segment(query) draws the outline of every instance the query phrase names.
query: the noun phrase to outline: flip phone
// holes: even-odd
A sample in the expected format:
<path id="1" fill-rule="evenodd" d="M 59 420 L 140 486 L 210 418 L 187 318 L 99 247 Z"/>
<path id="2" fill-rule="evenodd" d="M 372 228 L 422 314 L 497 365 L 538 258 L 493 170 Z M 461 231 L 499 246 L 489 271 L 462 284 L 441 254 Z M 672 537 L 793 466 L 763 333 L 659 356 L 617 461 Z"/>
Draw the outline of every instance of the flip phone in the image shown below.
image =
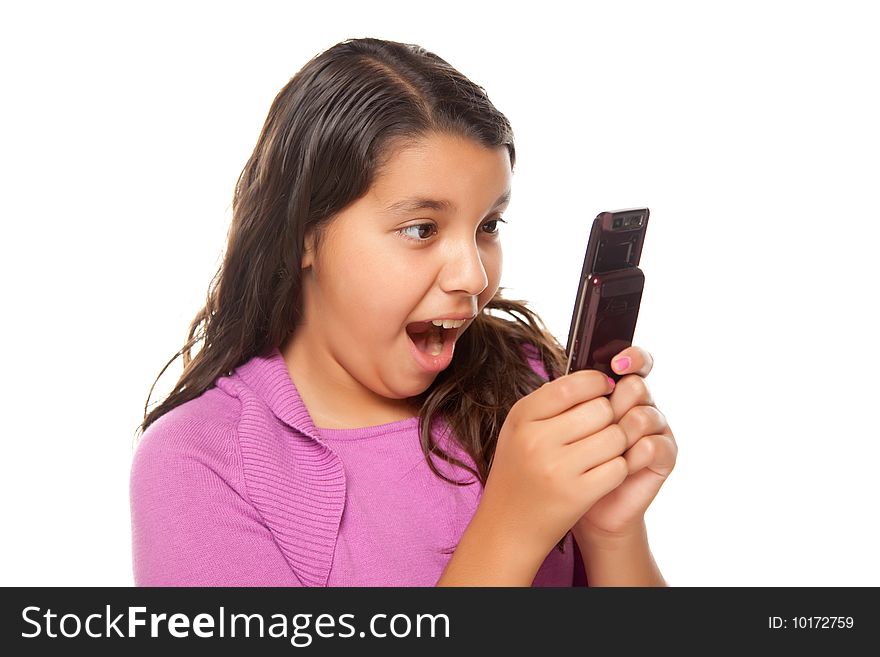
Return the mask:
<path id="1" fill-rule="evenodd" d="M 584 369 L 597 369 L 616 381 L 621 377 L 610 368 L 611 359 L 619 352 L 632 344 L 645 279 L 643 271 L 638 267 L 649 217 L 648 207 L 600 213 L 594 220 L 591 228 L 572 316 L 566 351 L 568 357 L 565 374 Z"/>

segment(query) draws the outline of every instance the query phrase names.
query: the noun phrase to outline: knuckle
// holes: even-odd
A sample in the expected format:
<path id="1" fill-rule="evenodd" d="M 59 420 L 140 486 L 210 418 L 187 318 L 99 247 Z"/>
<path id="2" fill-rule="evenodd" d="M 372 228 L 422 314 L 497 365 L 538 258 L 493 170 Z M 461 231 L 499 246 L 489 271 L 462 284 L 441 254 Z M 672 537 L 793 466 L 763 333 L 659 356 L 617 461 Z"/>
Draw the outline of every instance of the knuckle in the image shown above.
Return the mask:
<path id="1" fill-rule="evenodd" d="M 638 393 L 638 398 L 646 404 L 653 404 L 653 397 L 646 380 L 644 377 L 638 376 L 635 383 Z"/>
<path id="2" fill-rule="evenodd" d="M 597 370 L 588 369 L 577 372 L 577 377 L 578 386 L 580 391 L 601 387 L 605 385 L 605 374 Z"/>
<path id="3" fill-rule="evenodd" d="M 540 461 L 539 457 L 541 450 L 542 442 L 537 432 L 520 432 L 517 434 L 519 437 L 519 447 L 528 460 L 537 462 Z"/>
<path id="4" fill-rule="evenodd" d="M 556 393 L 563 401 L 568 402 L 575 399 L 576 396 L 577 382 L 570 377 L 566 377 L 559 380 L 560 382 Z"/>
<path id="5" fill-rule="evenodd" d="M 521 397 L 512 404 L 507 414 L 506 421 L 515 422 L 519 414 L 523 404 L 523 400 L 526 397 Z"/>
<path id="6" fill-rule="evenodd" d="M 639 406 L 632 409 L 633 419 L 633 423 L 638 434 L 643 436 L 649 433 L 653 423 L 653 419 L 648 406 Z"/>
<path id="7" fill-rule="evenodd" d="M 658 409 L 653 405 L 649 407 L 655 423 L 657 427 L 656 433 L 667 433 L 670 431 L 666 416 Z"/>
<path id="8" fill-rule="evenodd" d="M 672 435 L 668 436 L 668 441 L 670 445 L 672 453 L 673 461 L 673 468 L 676 461 L 677 461 L 678 449 L 678 445 L 676 439 Z"/>
<path id="9" fill-rule="evenodd" d="M 614 410 L 609 398 L 603 396 L 597 399 L 597 411 L 602 421 L 604 426 L 606 426 L 612 423 L 614 419 Z"/>
<path id="10" fill-rule="evenodd" d="M 645 407 L 646 411 L 651 419 L 651 423 L 654 428 L 653 432 L 658 434 L 668 432 L 669 430 L 668 424 L 665 415 L 658 409 L 655 406 L 651 405 Z"/>
<path id="11" fill-rule="evenodd" d="M 666 417 L 664 413 L 654 406 L 650 406 L 653 415 L 656 419 L 659 425 L 668 429 L 668 423 Z"/>
<path id="12" fill-rule="evenodd" d="M 559 382 L 556 391 L 556 393 L 562 400 L 571 404 L 584 400 L 586 391 L 592 390 L 598 387 L 601 389 L 605 384 L 605 375 L 601 372 L 594 370 L 580 370 L 557 380 Z"/>
<path id="13" fill-rule="evenodd" d="M 618 485 L 624 481 L 628 475 L 628 465 L 625 458 L 622 456 L 617 456 L 610 462 L 612 465 L 612 472 L 613 476 L 618 483 Z"/>
<path id="14" fill-rule="evenodd" d="M 614 443 L 617 447 L 620 454 L 627 449 L 628 443 L 628 436 L 625 430 L 618 424 L 613 424 L 611 428 Z"/>
<path id="15" fill-rule="evenodd" d="M 558 483 L 559 477 L 560 466 L 555 460 L 547 458 L 537 460 L 538 466 L 538 476 L 543 483 L 549 485 Z"/>

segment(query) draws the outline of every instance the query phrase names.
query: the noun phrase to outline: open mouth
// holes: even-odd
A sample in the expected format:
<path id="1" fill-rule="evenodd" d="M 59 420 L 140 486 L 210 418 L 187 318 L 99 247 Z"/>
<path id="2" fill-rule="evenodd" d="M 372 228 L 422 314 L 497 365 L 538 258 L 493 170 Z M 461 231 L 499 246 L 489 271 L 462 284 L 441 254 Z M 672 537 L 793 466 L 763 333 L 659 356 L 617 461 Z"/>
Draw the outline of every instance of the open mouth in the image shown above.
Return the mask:
<path id="1" fill-rule="evenodd" d="M 411 340 L 420 351 L 431 356 L 439 356 L 444 350 L 445 345 L 450 341 L 454 341 L 460 328 L 453 328 L 445 329 L 428 322 L 417 322 L 407 325 L 406 330 Z"/>

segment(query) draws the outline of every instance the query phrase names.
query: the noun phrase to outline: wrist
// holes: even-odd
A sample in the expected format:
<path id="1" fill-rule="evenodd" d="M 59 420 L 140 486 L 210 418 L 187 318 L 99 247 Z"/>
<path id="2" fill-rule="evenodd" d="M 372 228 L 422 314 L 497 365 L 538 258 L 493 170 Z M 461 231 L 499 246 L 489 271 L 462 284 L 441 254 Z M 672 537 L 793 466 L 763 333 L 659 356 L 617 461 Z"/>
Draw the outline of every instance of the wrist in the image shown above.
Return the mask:
<path id="1" fill-rule="evenodd" d="M 617 531 L 608 531 L 583 523 L 579 523 L 572 529 L 572 533 L 579 546 L 597 549 L 619 549 L 623 546 L 647 542 L 647 531 L 644 517 L 641 517 L 633 524 Z"/>
<path id="2" fill-rule="evenodd" d="M 644 521 L 622 533 L 580 528 L 576 531 L 572 529 L 582 557 L 588 585 L 592 587 L 619 586 L 668 586 L 659 569 L 649 547 L 646 528 Z"/>

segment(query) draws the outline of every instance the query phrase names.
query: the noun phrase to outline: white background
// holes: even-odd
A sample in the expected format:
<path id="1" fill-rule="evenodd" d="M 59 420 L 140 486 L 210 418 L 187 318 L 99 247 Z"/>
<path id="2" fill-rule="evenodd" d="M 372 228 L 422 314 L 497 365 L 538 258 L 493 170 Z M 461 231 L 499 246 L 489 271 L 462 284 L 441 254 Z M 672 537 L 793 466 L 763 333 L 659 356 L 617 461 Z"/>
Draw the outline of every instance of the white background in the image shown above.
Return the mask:
<path id="1" fill-rule="evenodd" d="M 422 44 L 482 85 L 515 127 L 518 160 L 506 230 L 503 286 L 532 305 L 564 346 L 590 222 L 598 211 L 646 205 L 652 214 L 641 264 L 647 280 L 635 342 L 655 355 L 656 366 L 648 381 L 679 442 L 679 463 L 647 514 L 651 547 L 670 585 L 880 585 L 877 515 L 878 406 L 876 378 L 878 193 L 878 39 L 868 2 L 566 3 L 446 2 L 268 3 L 21 3 L 0 13 L 3 323 L 3 455 L 0 583 L 7 585 L 131 585 L 128 473 L 137 428 L 153 379 L 181 345 L 222 256 L 234 186 L 276 93 L 311 56 L 347 37 L 372 36 Z M 152 402 L 168 392 L 183 367 L 179 358 L 159 381 Z"/>

